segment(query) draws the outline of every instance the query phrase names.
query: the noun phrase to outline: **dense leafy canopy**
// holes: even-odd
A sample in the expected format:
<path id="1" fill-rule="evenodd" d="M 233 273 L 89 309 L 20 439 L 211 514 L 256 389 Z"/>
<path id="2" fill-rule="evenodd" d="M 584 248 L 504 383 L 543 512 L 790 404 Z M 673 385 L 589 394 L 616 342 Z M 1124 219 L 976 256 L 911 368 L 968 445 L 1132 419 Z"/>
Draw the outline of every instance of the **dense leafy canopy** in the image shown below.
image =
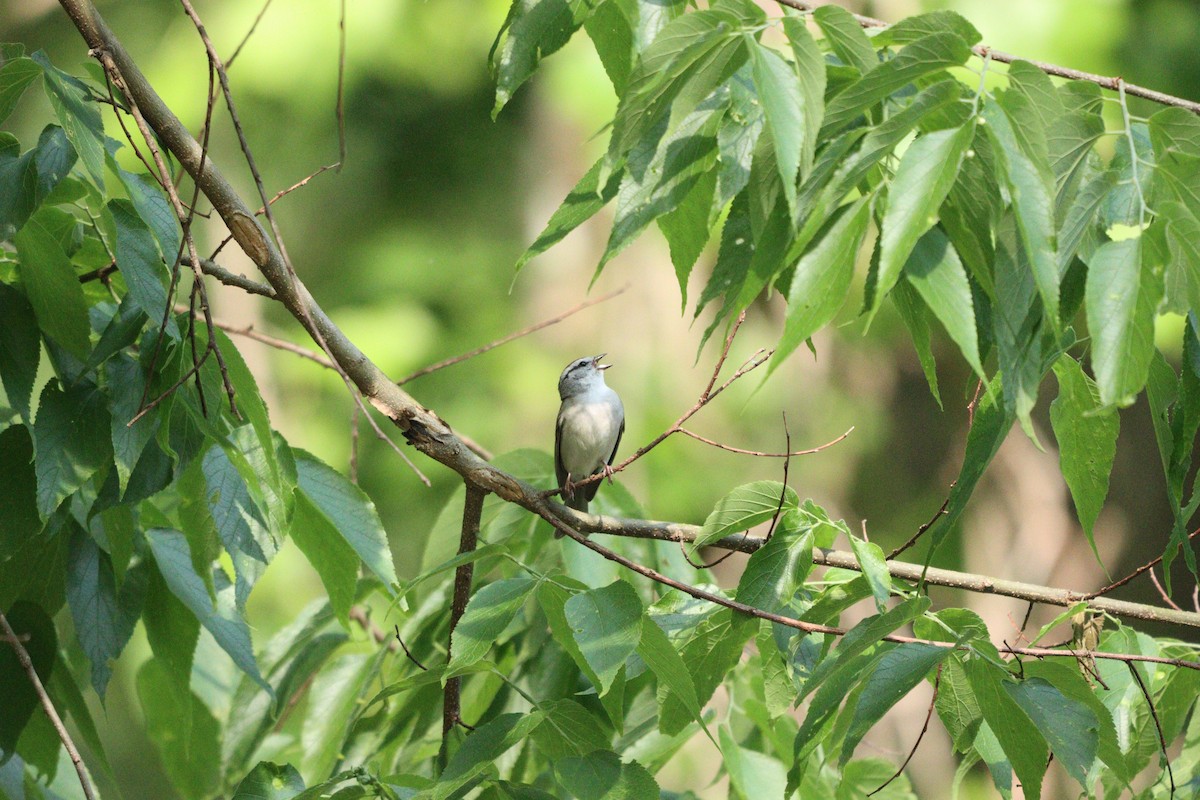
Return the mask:
<path id="1" fill-rule="evenodd" d="M 275 433 L 253 378 L 232 342 L 173 309 L 180 282 L 181 228 L 166 196 L 148 175 L 127 170 L 98 110 L 107 87 L 9 47 L 0 66 L 0 122 L 39 78 L 56 117 L 32 144 L 0 131 L 0 374 L 6 399 L 0 445 L 0 608 L 25 642 L 50 697 L 85 745 L 92 773 L 110 773 L 84 691 L 103 699 L 113 666 L 141 621 L 154 655 L 136 674 L 146 726 L 181 797 L 347 797 L 660 798 L 657 774 L 693 736 L 713 740 L 736 797 L 858 797 L 888 782 L 882 796 L 912 796 L 893 763 L 859 756 L 861 740 L 902 697 L 927 683 L 965 771 L 982 761 L 1002 795 L 1038 796 L 1051 754 L 1087 794 L 1167 796 L 1168 785 L 1200 781 L 1200 671 L 1114 660 L 1016 663 L 1001 656 L 980 618 L 959 608 L 931 609 L 928 597 L 890 575 L 882 551 L 777 482 L 734 487 L 704 523 L 701 545 L 775 519 L 772 539 L 753 554 L 730 598 L 806 624 L 838 626 L 846 608 L 867 600 L 874 611 L 841 637 L 767 621 L 617 572 L 591 554 L 551 547 L 550 526 L 490 497 L 477 551 L 446 560 L 432 556 L 419 577 L 400 584 L 372 500 L 344 476 Z M 590 37 L 619 98 L 607 151 L 564 201 L 520 263 L 546 250 L 615 199 L 611 232 L 598 270 L 654 222 L 667 239 L 681 289 L 711 241 L 717 260 L 693 310 L 717 309 L 705 340 L 769 290 L 786 296 L 789 310 L 772 368 L 852 303 L 869 322 L 890 298 L 907 325 L 935 397 L 934 321 L 981 383 L 961 473 L 928 539 L 936 546 L 952 532 L 986 466 L 1015 422 L 1033 436 L 1030 415 L 1051 371 L 1059 388 L 1050 413 L 1066 479 L 1088 537 L 1107 493 L 1122 408 L 1146 391 L 1176 523 L 1167 563 L 1181 550 L 1197 572 L 1186 529 L 1200 499 L 1190 481 L 1200 397 L 1200 118 L 1169 107 L 1144 120 L 1105 113 L 1112 100 L 1089 82 L 1056 83 L 1026 62 L 1004 69 L 971 55 L 980 35 L 961 16 L 941 11 L 868 32 L 837 6 L 771 18 L 749 0 L 718 0 L 697 11 L 681 0 L 515 0 L 493 51 L 497 114 L 548 56 L 580 30 Z M 68 771 L 14 650 L 0 645 L 0 680 L 7 697 L 0 721 L 0 797 L 59 797 Z M 244 609 L 257 580 L 290 539 L 311 562 L 329 594 L 269 641 L 256 641 Z M 1106 652 L 1195 660 L 1195 648 L 1112 624 L 1091 647 Z M 620 552 L 679 581 L 706 583 L 671 544 L 625 541 Z M 812 575 L 814 549 L 849 536 L 861 571 Z M 1174 367 L 1154 347 L 1157 316 L 1186 314 L 1182 366 Z M 448 609 L 453 568 L 472 562 L 479 584 L 451 637 Z M 553 483 L 546 456 L 518 452 L 497 463 L 544 489 Z M 443 684 L 463 677 L 462 716 L 476 727 L 441 733 Z M 348 620 L 373 602 L 398 636 L 352 637 Z M 610 512 L 640 517 L 635 501 L 613 490 Z M 439 534 L 454 529 L 462 494 L 449 502 Z M 1162 746 L 1183 738 L 1171 777 Z M 918 642 L 885 638 L 911 629 Z"/>

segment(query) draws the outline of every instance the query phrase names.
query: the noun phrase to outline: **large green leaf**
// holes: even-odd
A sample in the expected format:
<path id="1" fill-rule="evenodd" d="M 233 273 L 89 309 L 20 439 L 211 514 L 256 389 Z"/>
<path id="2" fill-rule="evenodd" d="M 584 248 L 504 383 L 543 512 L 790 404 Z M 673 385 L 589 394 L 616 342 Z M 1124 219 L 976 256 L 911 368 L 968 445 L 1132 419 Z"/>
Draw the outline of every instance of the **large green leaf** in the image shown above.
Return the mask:
<path id="1" fill-rule="evenodd" d="M 718 502 L 706 520 L 700 534 L 694 543 L 694 548 L 699 548 L 728 535 L 742 531 L 769 520 L 777 513 L 783 513 L 798 506 L 798 497 L 793 489 L 775 481 L 757 481 L 734 489 Z"/>
<path id="2" fill-rule="evenodd" d="M 116 263 L 125 279 L 134 300 L 150 319 L 162 321 L 168 305 L 167 286 L 169 275 L 156 246 L 154 235 L 128 200 L 111 200 L 107 206 L 116 227 Z M 167 317 L 167 331 L 174 339 L 180 336 L 172 314 Z"/>
<path id="3" fill-rule="evenodd" d="M 622 762 L 616 753 L 606 750 L 598 750 L 585 756 L 564 759 L 554 765 L 555 773 L 560 783 L 572 796 L 581 800 L 660 800 L 659 787 L 650 773 L 636 761 Z"/>
<path id="4" fill-rule="evenodd" d="M 720 731 L 721 753 L 732 784 L 743 798 L 765 798 L 786 797 L 785 791 L 787 780 L 787 773 L 784 765 L 777 760 L 751 747 L 744 746 L 735 740 L 728 725 L 722 725 Z"/>
<path id="5" fill-rule="evenodd" d="M 5 688 L 5 712 L 0 717 L 0 750 L 12 754 L 30 718 L 39 704 L 39 696 L 18 656 L 15 648 L 6 643 L 0 650 L 0 680 Z M 53 621 L 43 608 L 31 602 L 20 601 L 3 611 L 9 625 L 17 636 L 22 637 L 22 643 L 35 672 L 44 685 L 48 683 L 54 666 L 57 647 L 57 634 Z"/>
<path id="6" fill-rule="evenodd" d="M 784 193 L 791 208 L 795 205 L 797 180 L 805 161 L 811 167 L 812 154 L 815 149 L 815 141 L 808 141 L 809 125 L 806 118 L 810 111 L 810 98 L 802 93 L 807 87 L 802 85 L 794 65 L 786 61 L 775 51 L 757 42 L 749 33 L 743 35 L 743 41 L 749 55 L 755 89 L 764 111 L 767 131 L 774 141 L 777 165 Z"/>
<path id="7" fill-rule="evenodd" d="M 104 189 L 104 144 L 105 138 L 99 106 L 91 101 L 90 94 L 82 82 L 54 67 L 42 51 L 38 51 L 32 57 L 42 68 L 46 90 L 58 119 L 92 179 L 99 188 Z"/>
<path id="8" fill-rule="evenodd" d="M 1076 780 L 1086 788 L 1088 784 L 1087 776 L 1097 756 L 1099 733 L 1099 722 L 1095 711 L 1086 704 L 1063 694 L 1052 684 L 1042 678 L 1030 677 L 1018 683 L 1004 682 L 1003 687 L 1008 694 L 1033 722 L 1046 740 L 1055 757 Z"/>
<path id="9" fill-rule="evenodd" d="M 1042 781 L 1048 762 L 1048 745 L 1042 733 L 1007 689 L 1012 685 L 1005 672 L 982 658 L 972 658 L 965 663 L 966 673 L 985 722 L 994 734 L 1022 785 L 1026 797 L 1036 798 L 1040 796 Z"/>
<path id="10" fill-rule="evenodd" d="M 187 540 L 181 532 L 157 527 L 145 532 L 159 570 L 170 590 L 200 622 L 239 668 L 270 693 L 271 689 L 260 673 L 255 659 L 248 625 L 236 608 L 233 587 L 228 585 L 218 586 L 216 601 L 210 596 L 204 580 L 195 570 Z M 216 570 L 216 576 L 224 576 L 223 572 Z"/>
<path id="11" fill-rule="evenodd" d="M 804 132 L 800 163 L 800 174 L 803 179 L 811 168 L 825 111 L 824 98 L 827 82 L 825 58 L 803 20 L 790 14 L 783 18 L 783 28 L 789 42 L 799 85 L 803 116 Z"/>
<path id="12" fill-rule="evenodd" d="M 1092 337 L 1092 366 L 1102 404 L 1107 405 L 1126 405 L 1132 402 L 1145 383 L 1154 346 L 1153 329 L 1155 310 L 1161 295 L 1161 282 L 1156 280 L 1150 264 L 1145 263 L 1139 238 L 1103 244 L 1088 261 L 1086 304 L 1088 327 Z"/>
<path id="13" fill-rule="evenodd" d="M 1059 394 L 1050 406 L 1050 419 L 1058 443 L 1061 469 L 1070 491 L 1083 529 L 1095 554 L 1099 558 L 1093 535 L 1093 527 L 1107 495 L 1119 429 L 1119 416 L 1115 409 L 1102 407 L 1096 386 L 1072 357 L 1063 354 L 1055 363 L 1054 370 L 1059 386 Z"/>
<path id="14" fill-rule="evenodd" d="M 543 714 L 537 710 L 523 714 L 513 713 L 503 714 L 480 726 L 470 734 L 451 758 L 437 784 L 430 790 L 414 796 L 420 800 L 446 800 L 484 771 L 493 767 L 493 762 L 511 748 L 525 739 L 543 720 Z"/>
<path id="15" fill-rule="evenodd" d="M 858 70 L 864 76 L 879 65 L 879 59 L 870 40 L 857 20 L 845 9 L 833 4 L 824 4 L 814 9 L 812 16 L 823 32 L 826 40 L 834 52 L 843 63 Z"/>
<path id="16" fill-rule="evenodd" d="M 0 122 L 2 122 L 11 114 L 24 91 L 42 72 L 41 68 L 31 59 L 26 57 L 18 57 L 7 61 L 0 70 Z"/>
<path id="17" fill-rule="evenodd" d="M 38 491 L 37 496 L 38 510 L 43 518 L 48 517 L 62 501 L 80 488 L 95 474 L 112 461 L 112 446 L 109 437 L 110 418 L 104 394 L 93 384 L 79 383 L 64 391 L 53 378 L 43 389 L 34 426 L 35 463 Z"/>
<path id="18" fill-rule="evenodd" d="M 52 232 L 50 210 L 44 208 L 29 219 L 13 239 L 20 264 L 20 275 L 42 332 L 79 358 L 84 360 L 90 347 L 87 307 L 83 291 L 67 254 Z"/>
<path id="19" fill-rule="evenodd" d="M 27 422 L 32 421 L 31 408 L 31 397 L 40 358 L 40 339 L 37 320 L 33 309 L 26 297 L 13 287 L 0 282 L 0 318 L 5 321 L 0 327 L 0 377 L 8 403 L 16 409 Z"/>
<path id="20" fill-rule="evenodd" d="M 483 587 L 474 593 L 455 629 L 451 641 L 451 658 L 449 667 L 452 672 L 472 665 L 484 657 L 533 591 L 538 587 L 534 580 L 522 577 L 497 581 Z"/>
<path id="21" fill-rule="evenodd" d="M 799 345 L 831 321 L 844 302 L 849 290 L 858 253 L 870 220 L 870 202 L 864 196 L 843 209 L 796 265 L 788 295 L 788 310 L 783 334 L 771 358 L 769 370 L 773 372 Z"/>
<path id="22" fill-rule="evenodd" d="M 874 296 L 868 300 L 872 314 L 898 279 L 917 242 L 937 222 L 937 211 L 948 194 L 957 176 L 960 165 L 974 136 L 974 124 L 968 124 L 956 129 L 937 131 L 918 137 L 904 153 L 888 191 L 889 201 L 881 226 L 880 243 L 880 257 Z M 965 287 L 965 273 L 962 282 Z"/>
<path id="23" fill-rule="evenodd" d="M 576 643 L 600 681 L 596 689 L 601 694 L 607 693 L 626 660 L 635 650 L 642 637 L 642 603 L 631 585 L 627 581 L 619 580 L 605 587 L 576 594 L 565 603 L 566 618 L 572 629 Z"/>
<path id="24" fill-rule="evenodd" d="M 496 79 L 496 97 L 492 113 L 493 119 L 507 103 L 517 89 L 534 73 L 541 59 L 554 53 L 564 45 L 592 11 L 593 3 L 586 0 L 514 0 L 493 50 L 492 66 Z"/>
<path id="25" fill-rule="evenodd" d="M 387 537 L 374 503 L 363 491 L 344 476 L 307 452 L 294 448 L 298 479 L 298 487 L 362 559 L 363 563 L 382 581 L 386 591 L 391 593 L 397 580 Z"/>
<path id="26" fill-rule="evenodd" d="M 701 707 L 708 703 L 717 688 L 739 661 L 745 644 L 757 628 L 757 620 L 729 609 L 720 609 L 709 616 L 697 626 L 693 635 L 684 645 L 680 654 L 689 671 L 695 691 L 697 703 Z M 659 730 L 668 735 L 676 735 L 695 719 L 684 698 L 669 684 L 667 691 L 659 696 Z"/>
<path id="27" fill-rule="evenodd" d="M 997 233 L 994 264 L 995 300 L 992 309 L 993 335 L 997 348 L 1005 408 L 1019 419 L 1024 430 L 1031 440 L 1036 441 L 1031 415 L 1045 370 L 1050 366 L 1046 363 L 1043 308 L 1027 256 L 1027 252 L 1020 240 L 1014 215 L 1007 213 L 1001 220 Z"/>
<path id="28" fill-rule="evenodd" d="M 348 614 L 354 599 L 357 586 L 360 560 L 354 550 L 306 495 L 297 489 L 295 496 L 294 515 L 291 530 L 291 538 L 320 576 L 334 611 L 344 625 L 348 624 Z"/>
<path id="29" fill-rule="evenodd" d="M 739 602 L 773 613 L 783 613 L 789 606 L 798 590 L 802 587 L 812 565 L 813 532 L 811 526 L 801 524 L 800 514 L 788 513 L 783 516 L 770 540 L 752 554 L 738 583 L 737 598 Z"/>
<path id="30" fill-rule="evenodd" d="M 604 162 L 603 157 L 593 165 L 572 190 L 551 217 L 545 228 L 517 261 L 515 270 L 519 271 L 530 260 L 548 249 L 585 221 L 594 215 L 615 196 L 621 183 L 622 173 L 618 171 L 606 178 L 604 185 L 600 185 L 600 175 Z"/>
<path id="31" fill-rule="evenodd" d="M 917 243 L 904 267 L 904 277 L 918 293 L 945 329 L 977 376 L 982 379 L 986 379 L 980 358 L 973 295 L 966 272 L 952 244 L 941 230 L 935 228 L 924 235 Z"/>

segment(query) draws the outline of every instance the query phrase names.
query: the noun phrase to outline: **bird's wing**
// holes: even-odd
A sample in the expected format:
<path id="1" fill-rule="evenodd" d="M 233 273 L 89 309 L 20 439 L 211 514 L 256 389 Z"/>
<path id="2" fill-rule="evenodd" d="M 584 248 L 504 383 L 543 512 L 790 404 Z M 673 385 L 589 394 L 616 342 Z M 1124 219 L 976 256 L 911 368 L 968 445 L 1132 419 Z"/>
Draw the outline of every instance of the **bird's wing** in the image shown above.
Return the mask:
<path id="1" fill-rule="evenodd" d="M 567 474 L 564 466 L 561 452 L 562 440 L 563 417 L 561 411 L 556 422 L 554 457 L 554 462 L 556 479 L 558 487 L 562 487 L 566 484 Z M 567 498 L 564 497 L 564 503 Z"/>
<path id="2" fill-rule="evenodd" d="M 606 460 L 606 464 L 611 466 L 618 448 L 625 429 L 625 422 L 623 414 L 620 425 L 611 453 Z M 589 502 L 595 497 L 602 481 L 597 481 L 582 487 Z M 602 470 L 597 469 L 595 474 Z"/>

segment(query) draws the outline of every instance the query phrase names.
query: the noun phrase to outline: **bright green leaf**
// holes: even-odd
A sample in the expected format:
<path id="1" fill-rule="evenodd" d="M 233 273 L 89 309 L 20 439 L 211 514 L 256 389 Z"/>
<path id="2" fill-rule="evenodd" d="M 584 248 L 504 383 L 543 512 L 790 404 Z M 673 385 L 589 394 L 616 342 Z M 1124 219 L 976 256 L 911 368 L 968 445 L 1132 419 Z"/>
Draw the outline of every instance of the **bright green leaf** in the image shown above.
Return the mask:
<path id="1" fill-rule="evenodd" d="M 924 235 L 916 244 L 904 268 L 904 277 L 918 293 L 945 329 L 977 376 L 982 379 L 986 379 L 980 358 L 973 294 L 966 272 L 952 244 L 941 230 L 935 228 Z"/>
<path id="2" fill-rule="evenodd" d="M 42 331 L 80 359 L 86 358 L 90 345 L 87 306 L 83 291 L 67 254 L 48 228 L 47 209 L 43 209 L 27 221 L 13 239 L 17 251 L 22 281 Z"/>
<path id="3" fill-rule="evenodd" d="M 1103 405 L 1128 405 L 1146 383 L 1150 358 L 1154 348 L 1153 329 L 1155 311 L 1161 292 L 1161 284 L 1156 282 L 1149 265 L 1144 263 L 1139 238 L 1105 243 L 1089 258 L 1086 294 L 1087 321 L 1093 344 L 1091 355 L 1093 371 Z"/>
<path id="4" fill-rule="evenodd" d="M 619 580 L 605 587 L 576 594 L 565 603 L 565 614 L 580 650 L 600 680 L 597 690 L 602 695 L 608 691 L 627 658 L 633 653 L 641 638 L 641 619 L 643 611 L 641 600 L 628 582 Z"/>
<path id="5" fill-rule="evenodd" d="M 695 550 L 728 535 L 742 531 L 769 520 L 777 513 L 781 513 L 798 506 L 799 500 L 794 490 L 775 481 L 757 481 L 734 489 L 718 502 L 706 520 L 700 534 L 694 543 Z"/>
<path id="6" fill-rule="evenodd" d="M 451 638 L 451 658 L 449 667 L 451 671 L 470 666 L 484 657 L 537 586 L 534 580 L 527 578 L 512 578 L 491 583 L 474 592 Z"/>

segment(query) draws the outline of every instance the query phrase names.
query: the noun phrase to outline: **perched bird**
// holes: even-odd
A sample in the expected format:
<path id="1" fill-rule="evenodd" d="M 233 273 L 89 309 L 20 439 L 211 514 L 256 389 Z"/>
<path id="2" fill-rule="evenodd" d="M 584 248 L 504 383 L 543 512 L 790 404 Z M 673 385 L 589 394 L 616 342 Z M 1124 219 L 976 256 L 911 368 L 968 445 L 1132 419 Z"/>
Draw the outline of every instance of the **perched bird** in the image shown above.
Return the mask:
<path id="1" fill-rule="evenodd" d="M 604 371 L 612 365 L 599 363 L 606 353 L 576 360 L 567 365 L 559 379 L 558 387 L 561 403 L 557 419 L 555 439 L 555 471 L 564 501 L 571 508 L 586 512 L 599 487 L 600 480 L 577 489 L 575 483 L 589 476 L 600 473 L 611 479 L 611 465 L 625 427 L 624 409 L 618 394 L 605 384 Z"/>

